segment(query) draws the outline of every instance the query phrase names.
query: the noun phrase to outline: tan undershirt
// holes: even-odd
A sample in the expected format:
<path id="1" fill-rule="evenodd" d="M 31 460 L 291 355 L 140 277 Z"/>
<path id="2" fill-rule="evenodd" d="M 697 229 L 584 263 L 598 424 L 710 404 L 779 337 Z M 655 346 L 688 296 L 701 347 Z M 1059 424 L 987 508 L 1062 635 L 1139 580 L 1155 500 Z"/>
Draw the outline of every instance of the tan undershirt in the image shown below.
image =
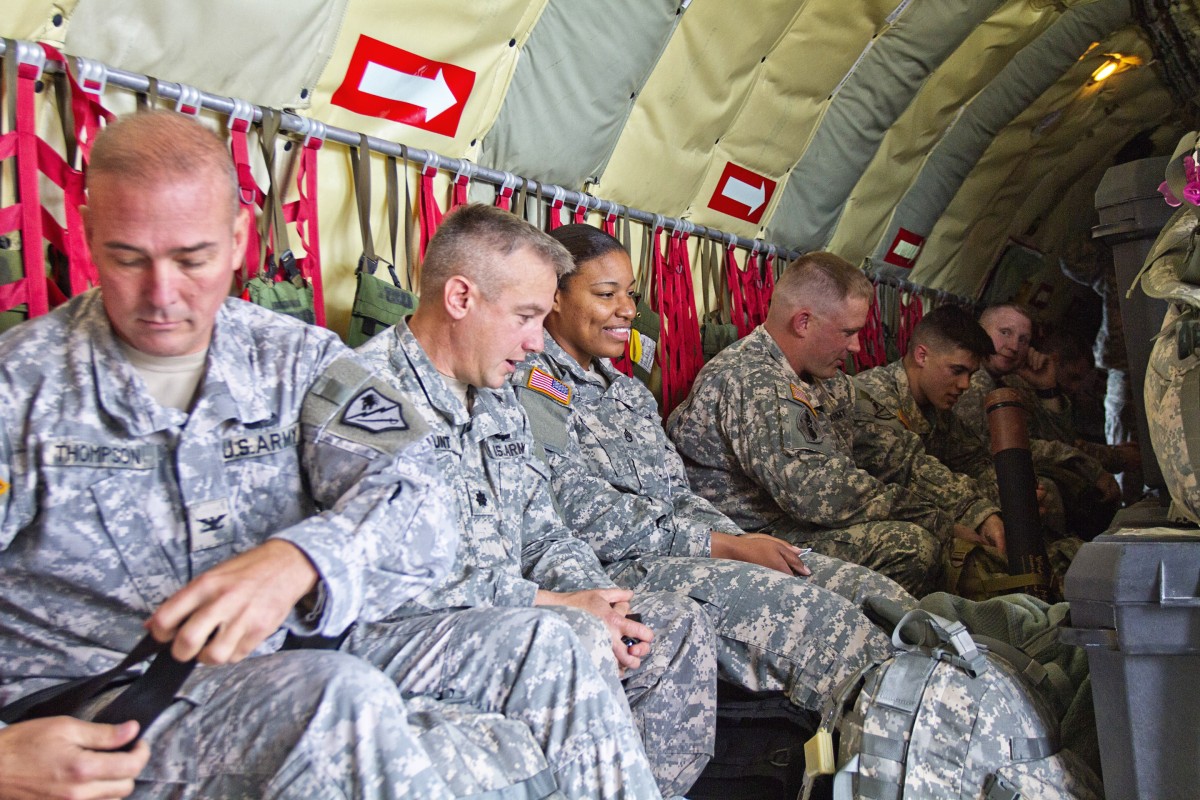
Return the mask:
<path id="1" fill-rule="evenodd" d="M 470 386 L 469 384 L 458 380 L 451 376 L 439 372 L 450 391 L 460 400 L 467 409 L 469 413 L 472 405 L 468 398 Z"/>
<path id="2" fill-rule="evenodd" d="M 124 342 L 117 340 L 122 351 L 145 383 L 152 397 L 162 406 L 187 412 L 191 407 L 198 386 L 205 373 L 207 350 L 194 354 L 172 357 L 152 356 L 135 349 Z"/>

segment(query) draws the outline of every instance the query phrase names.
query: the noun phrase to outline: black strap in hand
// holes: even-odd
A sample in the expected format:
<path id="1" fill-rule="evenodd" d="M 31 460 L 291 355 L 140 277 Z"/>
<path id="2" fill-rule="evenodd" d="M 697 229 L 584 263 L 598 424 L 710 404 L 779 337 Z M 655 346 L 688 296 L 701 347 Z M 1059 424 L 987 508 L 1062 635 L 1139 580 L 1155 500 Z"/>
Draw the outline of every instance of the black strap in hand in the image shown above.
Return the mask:
<path id="1" fill-rule="evenodd" d="M 119 664 L 104 673 L 88 678 L 82 678 L 34 692 L 0 709 L 0 721 L 10 724 L 24 720 L 55 716 L 72 715 L 80 710 L 86 703 L 106 690 L 128 683 L 128 687 L 95 716 L 94 721 L 111 724 L 119 724 L 132 719 L 139 722 L 139 736 L 174 701 L 174 697 L 194 668 L 195 661 L 179 662 L 170 655 L 170 643 L 159 643 L 148 633 Z M 149 668 L 139 676 L 132 675 L 130 668 L 152 657 L 155 657 Z M 136 738 L 122 749 L 131 749 L 136 742 Z"/>

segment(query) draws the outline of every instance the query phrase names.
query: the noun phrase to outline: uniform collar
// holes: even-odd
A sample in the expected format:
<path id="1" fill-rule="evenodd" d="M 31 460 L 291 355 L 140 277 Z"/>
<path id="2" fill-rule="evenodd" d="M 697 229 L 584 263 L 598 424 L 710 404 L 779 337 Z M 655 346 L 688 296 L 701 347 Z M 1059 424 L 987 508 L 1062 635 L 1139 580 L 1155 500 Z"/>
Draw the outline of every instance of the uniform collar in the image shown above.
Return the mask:
<path id="1" fill-rule="evenodd" d="M 402 318 L 393 326 L 392 343 L 388 356 L 390 365 L 397 374 L 411 373 L 430 406 L 450 424 L 458 426 L 466 425 L 471 416 L 466 407 L 450 389 L 407 324 L 407 318 Z"/>
<path id="2" fill-rule="evenodd" d="M 85 302 L 79 334 L 85 341 L 77 352 L 90 352 L 100 407 L 124 424 L 131 434 L 139 436 L 186 424 L 201 434 L 228 419 L 239 419 L 243 424 L 264 421 L 271 417 L 270 407 L 257 381 L 253 379 L 259 354 L 249 331 L 234 319 L 238 310 L 234 305 L 246 301 L 230 298 L 218 309 L 204 375 L 198 390 L 198 398 L 190 415 L 177 409 L 163 408 L 153 400 L 139 375 L 122 352 L 103 306 L 100 290 L 96 288 Z"/>
<path id="3" fill-rule="evenodd" d="M 894 362 L 881 368 L 891 375 L 895 383 L 896 394 L 899 399 L 899 407 L 897 415 L 906 428 L 919 435 L 923 435 L 931 429 L 931 423 L 929 418 L 918 405 L 911 391 L 911 385 L 901 358 Z"/>

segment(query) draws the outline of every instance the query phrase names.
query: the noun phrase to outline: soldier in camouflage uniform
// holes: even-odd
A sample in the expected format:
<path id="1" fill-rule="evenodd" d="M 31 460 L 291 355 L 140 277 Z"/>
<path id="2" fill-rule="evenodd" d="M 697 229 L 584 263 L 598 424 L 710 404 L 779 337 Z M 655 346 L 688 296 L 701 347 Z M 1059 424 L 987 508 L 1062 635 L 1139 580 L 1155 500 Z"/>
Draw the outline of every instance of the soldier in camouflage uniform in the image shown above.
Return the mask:
<path id="1" fill-rule="evenodd" d="M 4 586 L 0 624 L 0 702 L 113 667 L 150 630 L 178 659 L 202 662 L 130 756 L 89 751 L 131 740 L 137 723 L 112 728 L 56 716 L 0 729 L 2 791 L 61 789 L 117 796 L 134 791 L 141 797 L 200 796 L 311 797 L 452 797 L 413 735 L 394 684 L 359 658 L 325 651 L 277 652 L 285 631 L 334 636 L 351 626 L 368 603 L 367 585 L 400 598 L 414 596 L 445 574 L 454 557 L 455 539 L 445 535 L 449 502 L 420 429 L 355 424 L 352 408 L 366 395 L 403 410 L 394 390 L 373 381 L 336 337 L 226 297 L 245 244 L 247 213 L 237 210 L 235 177 L 224 145 L 192 120 L 165 112 L 139 115 L 108 127 L 95 142 L 90 165 L 87 231 L 102 285 L 0 339 L 0 578 Z M 154 367 L 171 372 L 166 383 L 149 374 Z"/>
<path id="2" fill-rule="evenodd" d="M 916 601 L 893 582 L 865 568 L 815 554 L 802 563 L 793 545 L 763 534 L 746 534 L 689 487 L 683 465 L 662 427 L 654 399 L 644 384 L 615 370 L 608 358 L 622 353 L 635 310 L 632 266 L 619 241 L 594 227 L 578 224 L 559 227 L 550 233 L 572 253 L 577 270 L 561 278 L 553 310 L 547 317 L 545 351 L 530 357 L 511 378 L 550 469 L 555 499 L 575 535 L 590 544 L 614 581 L 631 591 L 673 591 L 699 600 L 718 631 L 718 667 L 723 680 L 753 691 L 782 691 L 798 705 L 816 710 L 841 679 L 870 659 L 886 657 L 891 648 L 887 638 L 855 606 L 863 596 L 883 596 L 907 607 Z M 853 603 L 822 586 L 846 593 Z"/>
<path id="3" fill-rule="evenodd" d="M 624 688 L 663 794 L 684 793 L 712 754 L 715 721 L 716 639 L 705 613 L 693 601 L 666 593 L 636 595 L 614 586 L 589 548 L 565 529 L 553 505 L 544 465 L 533 456 L 528 421 L 506 380 L 527 353 L 542 349 L 542 320 L 551 307 L 558 272 L 571 269 L 570 255 L 543 233 L 505 211 L 471 204 L 448 216 L 430 244 L 421 276 L 422 303 L 414 315 L 360 347 L 359 354 L 412 398 L 422 419 L 430 427 L 439 465 L 455 490 L 463 543 L 450 577 L 396 612 L 434 630 L 438 611 L 465 606 L 505 606 L 521 618 L 544 619 L 552 612 L 527 606 L 546 606 L 566 616 L 611 680 L 612 692 L 621 695 L 617 664 L 625 673 Z M 582 698 L 562 696 L 547 702 L 542 712 L 550 718 L 569 714 Z M 420 642 L 397 655 L 404 660 L 422 657 Z M 643 617 L 645 626 L 625 617 L 630 609 Z"/>
<path id="4" fill-rule="evenodd" d="M 1100 463 L 1058 438 L 1062 431 L 1070 427 L 1070 405 L 1058 387 L 1054 360 L 1031 348 L 1032 318 L 1027 310 L 1016 304 L 1003 304 L 984 309 L 979 322 L 992 339 L 996 351 L 972 377 L 970 388 L 961 395 L 953 410 L 966 431 L 990 451 L 990 435 L 984 403 L 987 394 L 999 387 L 1006 386 L 1022 391 L 1025 405 L 1030 412 L 1029 431 L 1035 470 L 1039 476 L 1053 480 L 1059 492 L 1066 515 L 1066 529 L 1087 537 L 1103 530 L 1119 502 L 1121 488 Z"/>
<path id="5" fill-rule="evenodd" d="M 854 379 L 894 415 L 896 424 L 918 435 L 929 453 L 955 472 L 970 476 L 990 500 L 999 504 L 999 492 L 994 465 L 987 443 L 968 431 L 952 409 L 969 387 L 972 376 L 995 351 L 991 338 L 972 316 L 958 306 L 942 306 L 928 313 L 915 328 L 908 352 L 903 359 L 858 374 Z M 1061 500 L 1052 482 L 1044 479 L 1041 492 L 1042 518 L 1047 528 L 1052 565 L 1060 579 L 1082 542 L 1072 537 L 1063 540 Z M 1007 574 L 1007 562 L 998 554 L 993 554 L 1001 572 Z M 1051 447 L 1047 443 L 1038 450 L 1043 456 Z"/>
<path id="6" fill-rule="evenodd" d="M 310 650 L 277 652 L 286 628 L 299 634 L 338 635 L 354 622 L 370 633 L 352 644 L 366 657 L 406 644 L 381 618 L 447 576 L 456 553 L 451 494 L 440 480 L 419 414 L 389 386 L 375 380 L 333 335 L 225 297 L 244 245 L 246 214 L 234 215 L 236 182 L 225 146 L 181 115 L 147 113 L 109 127 L 96 144 L 91 161 L 92 206 L 86 218 L 104 287 L 4 338 L 0 391 L 8 410 L 0 437 L 0 563 L 7 612 L 0 622 L 1 702 L 111 665 L 141 637 L 144 617 L 159 640 L 174 639 L 175 655 L 221 666 L 199 667 L 132 757 L 109 767 L 62 743 L 117 744 L 133 733 L 61 718 L 23 722 L 0 732 L 1 786 L 50 778 L 37 767 L 92 769 L 126 779 L 150 756 L 138 783 L 139 796 L 342 797 L 448 797 L 506 787 L 516 775 L 538 797 L 554 791 L 556 781 L 573 796 L 653 797 L 653 781 L 622 701 L 613 698 L 580 642 L 564 623 L 480 610 L 473 619 L 491 635 L 454 641 L 475 656 L 467 671 L 458 652 L 429 653 L 410 680 L 451 707 L 403 686 L 412 703 L 414 730 L 395 684 L 406 676 L 390 662 L 387 676 L 352 654 Z M 170 369 L 166 386 L 152 371 Z"/>
<path id="7" fill-rule="evenodd" d="M 835 255 L 807 254 L 788 266 L 777 284 L 766 323 L 710 361 L 701 371 L 687 400 L 668 418 L 667 431 L 682 456 L 694 489 L 724 512 L 744 531 L 767 531 L 830 556 L 876 569 L 918 597 L 935 587 L 944 546 L 952 536 L 1003 545 L 1003 527 L 993 505 L 924 452 L 917 437 L 884 424 L 890 415 L 840 371 L 845 357 L 858 349 L 857 334 L 865 322 L 872 287 L 862 273 Z"/>

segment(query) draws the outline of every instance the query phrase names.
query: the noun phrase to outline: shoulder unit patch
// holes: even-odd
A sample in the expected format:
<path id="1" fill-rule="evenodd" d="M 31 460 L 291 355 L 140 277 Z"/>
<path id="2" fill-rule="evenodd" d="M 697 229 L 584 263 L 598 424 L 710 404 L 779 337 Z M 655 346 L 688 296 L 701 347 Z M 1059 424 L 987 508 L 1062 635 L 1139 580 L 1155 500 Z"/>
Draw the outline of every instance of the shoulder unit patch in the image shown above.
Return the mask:
<path id="1" fill-rule="evenodd" d="M 378 392 L 375 388 L 369 387 L 354 397 L 345 408 L 342 418 L 344 424 L 376 433 L 387 431 L 400 431 L 407 430 L 409 426 L 404 418 L 400 404 Z"/>
<path id="2" fill-rule="evenodd" d="M 564 406 L 569 406 L 572 387 L 556 378 L 552 375 L 538 367 L 533 367 L 525 384 L 527 388 L 551 398 Z"/>

